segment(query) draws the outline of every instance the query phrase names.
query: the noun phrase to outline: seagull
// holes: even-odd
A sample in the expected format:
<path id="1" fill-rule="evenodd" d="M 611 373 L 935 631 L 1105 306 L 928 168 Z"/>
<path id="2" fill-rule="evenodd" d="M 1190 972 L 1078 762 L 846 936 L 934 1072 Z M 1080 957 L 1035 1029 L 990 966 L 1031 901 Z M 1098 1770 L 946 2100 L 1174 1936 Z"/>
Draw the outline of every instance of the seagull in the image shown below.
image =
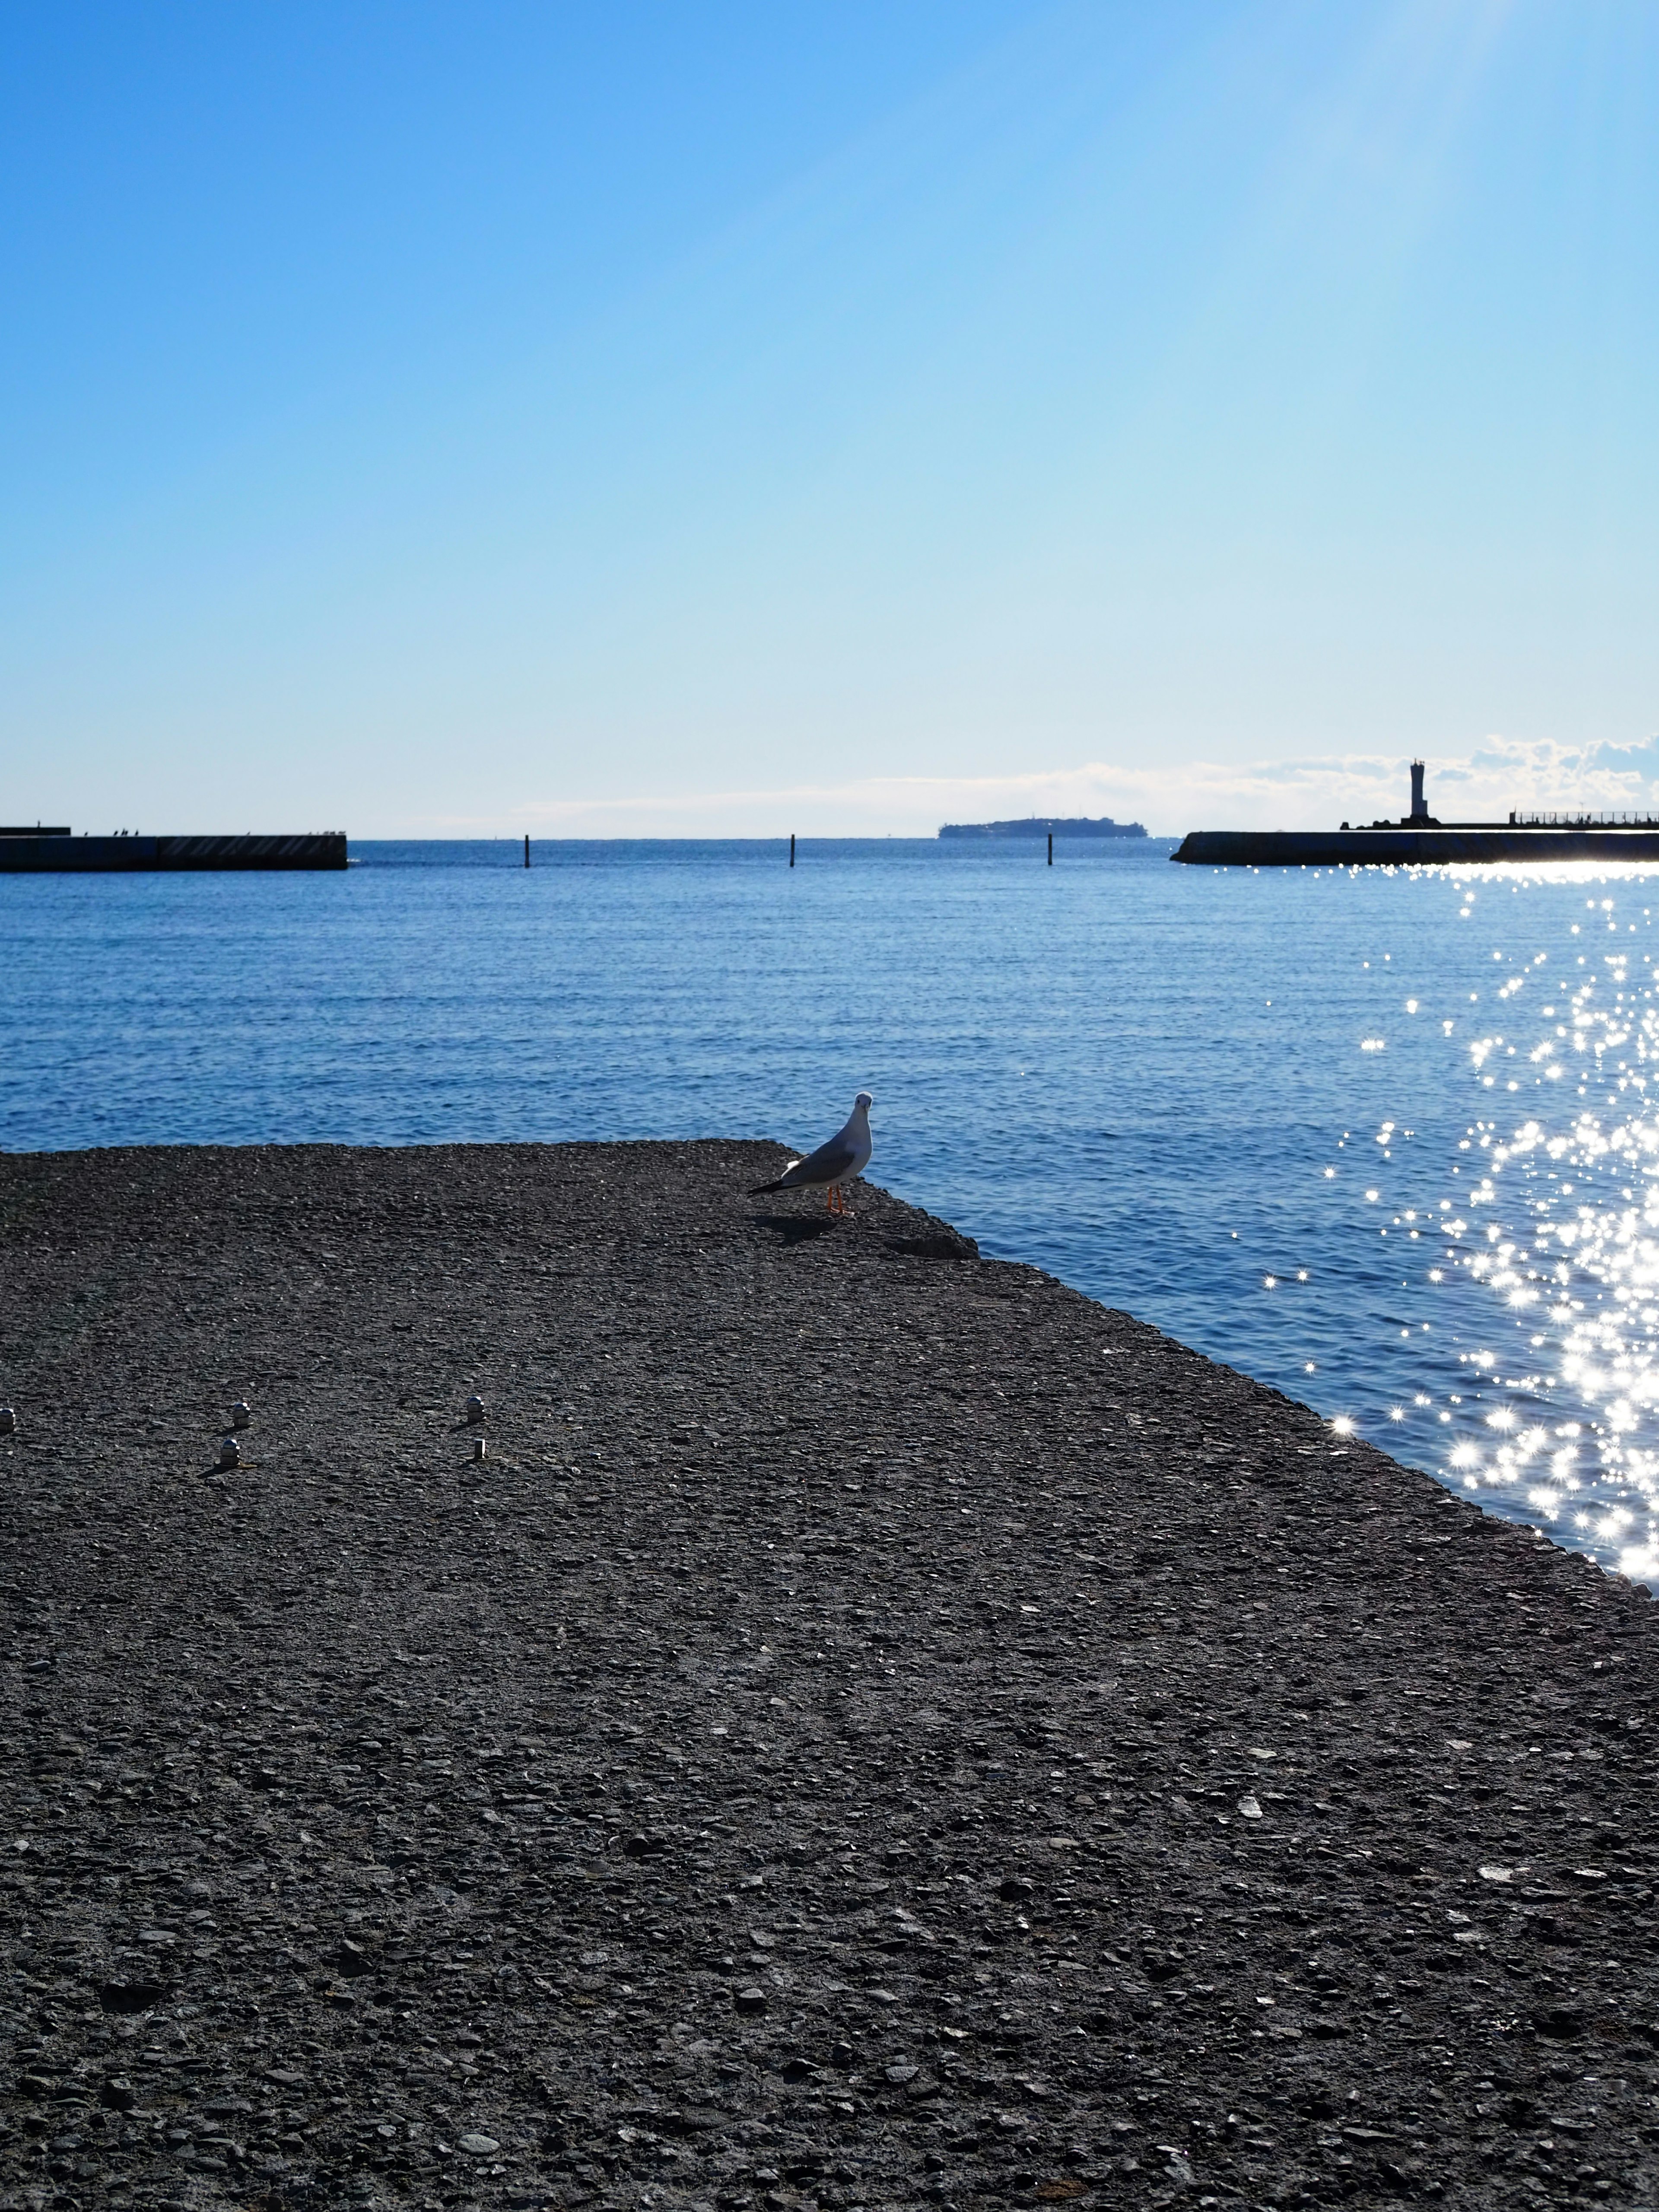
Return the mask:
<path id="1" fill-rule="evenodd" d="M 781 1177 L 752 1189 L 750 1195 L 798 1189 L 826 1190 L 826 1210 L 834 1215 L 848 1212 L 840 1186 L 860 1176 L 872 1155 L 872 1140 L 867 1114 L 874 1102 L 871 1094 L 861 1091 L 856 1097 L 851 1115 L 842 1130 L 806 1158 L 792 1163 Z"/>

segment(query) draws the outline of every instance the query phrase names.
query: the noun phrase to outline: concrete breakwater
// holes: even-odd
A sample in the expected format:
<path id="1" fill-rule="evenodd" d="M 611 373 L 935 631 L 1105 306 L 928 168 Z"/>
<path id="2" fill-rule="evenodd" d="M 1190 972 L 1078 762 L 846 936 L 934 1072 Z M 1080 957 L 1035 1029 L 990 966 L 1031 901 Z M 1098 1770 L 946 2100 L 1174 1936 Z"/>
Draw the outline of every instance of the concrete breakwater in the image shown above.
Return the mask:
<path id="1" fill-rule="evenodd" d="M 1327 831 L 1196 831 L 1188 833 L 1171 858 L 1186 865 L 1268 866 L 1443 866 L 1475 863 L 1591 860 L 1624 862 L 1659 860 L 1659 830 L 1495 827 L 1377 828 Z"/>
<path id="2" fill-rule="evenodd" d="M 1652 1910 L 1659 1654 L 1650 1601 L 1527 1531 L 1495 1522 L 1291 1402 L 872 1190 L 834 1228 L 808 1203 L 744 1199 L 781 1157 L 769 1145 L 125 1151 L 0 1157 L 0 1392 L 18 1414 L 0 1447 L 1 1645 L 0 2204 L 811 2206 L 893 2204 L 1654 2202 L 1659 1998 Z M 220 1433 L 246 1397 L 240 1467 L 217 1472 Z"/>
<path id="3" fill-rule="evenodd" d="M 76 836 L 67 831 L 35 834 L 15 831 L 0 834 L 0 872 L 101 872 L 304 870 L 343 870 L 349 865 L 345 832 L 283 835 Z"/>

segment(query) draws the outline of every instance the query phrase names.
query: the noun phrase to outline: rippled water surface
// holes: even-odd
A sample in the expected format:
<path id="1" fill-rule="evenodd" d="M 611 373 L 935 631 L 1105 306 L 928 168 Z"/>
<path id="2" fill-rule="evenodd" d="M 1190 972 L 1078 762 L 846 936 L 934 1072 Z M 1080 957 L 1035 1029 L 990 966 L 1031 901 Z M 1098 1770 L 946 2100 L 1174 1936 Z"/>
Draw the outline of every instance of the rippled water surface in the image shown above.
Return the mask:
<path id="1" fill-rule="evenodd" d="M 1659 1120 L 1644 1095 L 1656 1027 L 1649 876 L 1579 866 L 1446 872 L 1194 871 L 1169 865 L 1167 844 L 1117 848 L 967 847 L 893 841 L 803 843 L 797 869 L 769 843 L 540 844 L 526 872 L 518 846 L 359 846 L 345 876 L 0 877 L 0 1146 L 21 1150 L 128 1143 L 763 1135 L 807 1146 L 836 1127 L 861 1084 L 877 1094 L 875 1175 L 1007 1256 L 1028 1259 L 1299 1397 L 1493 1506 L 1644 1577 L 1659 1571 Z"/>

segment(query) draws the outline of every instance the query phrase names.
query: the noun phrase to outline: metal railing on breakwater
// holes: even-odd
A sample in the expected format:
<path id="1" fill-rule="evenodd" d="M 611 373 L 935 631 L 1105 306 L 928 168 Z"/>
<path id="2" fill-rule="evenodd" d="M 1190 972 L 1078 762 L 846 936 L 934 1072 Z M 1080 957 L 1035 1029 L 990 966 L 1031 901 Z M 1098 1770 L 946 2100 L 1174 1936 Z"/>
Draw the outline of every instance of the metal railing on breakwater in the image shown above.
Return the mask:
<path id="1" fill-rule="evenodd" d="M 1609 829 L 1638 829 L 1659 830 L 1659 817 L 1650 813 L 1620 812 L 1516 811 L 1510 816 L 1510 826 L 1523 828 L 1553 828 L 1589 830 Z"/>

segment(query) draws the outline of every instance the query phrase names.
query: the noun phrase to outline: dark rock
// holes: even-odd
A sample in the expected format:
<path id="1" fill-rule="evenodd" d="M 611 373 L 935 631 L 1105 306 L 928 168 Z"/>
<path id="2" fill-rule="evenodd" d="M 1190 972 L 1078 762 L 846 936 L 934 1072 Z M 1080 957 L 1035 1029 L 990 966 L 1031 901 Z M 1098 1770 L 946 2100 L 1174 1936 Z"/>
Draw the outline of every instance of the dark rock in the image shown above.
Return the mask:
<path id="1" fill-rule="evenodd" d="M 896 1254 L 915 1258 L 961 1262 L 977 1261 L 981 1256 L 976 1242 L 941 1221 L 922 1214 L 916 1228 L 889 1239 L 889 1249 Z"/>
<path id="2" fill-rule="evenodd" d="M 168 1991 L 164 1984 L 149 1980 L 107 1981 L 99 1988 L 99 2000 L 105 2011 L 119 2014 L 133 2014 L 153 2009 L 167 2002 Z"/>
<path id="3" fill-rule="evenodd" d="M 102 2083 L 100 2091 L 100 2101 L 106 2108 L 122 2112 L 132 2110 L 136 2103 L 136 2093 L 131 2081 L 122 2076 L 107 2077 Z"/>
<path id="4" fill-rule="evenodd" d="M 768 2003 L 767 1993 L 758 1986 L 750 1985 L 734 1990 L 732 2001 L 734 2008 L 739 2014 L 757 2014 L 766 2010 Z"/>
<path id="5" fill-rule="evenodd" d="M 999 1885 L 998 1895 L 1006 1902 L 1013 1903 L 1030 1901 L 1035 1895 L 1034 1885 L 1024 1878 L 1010 1876 L 1003 1879 Z"/>

